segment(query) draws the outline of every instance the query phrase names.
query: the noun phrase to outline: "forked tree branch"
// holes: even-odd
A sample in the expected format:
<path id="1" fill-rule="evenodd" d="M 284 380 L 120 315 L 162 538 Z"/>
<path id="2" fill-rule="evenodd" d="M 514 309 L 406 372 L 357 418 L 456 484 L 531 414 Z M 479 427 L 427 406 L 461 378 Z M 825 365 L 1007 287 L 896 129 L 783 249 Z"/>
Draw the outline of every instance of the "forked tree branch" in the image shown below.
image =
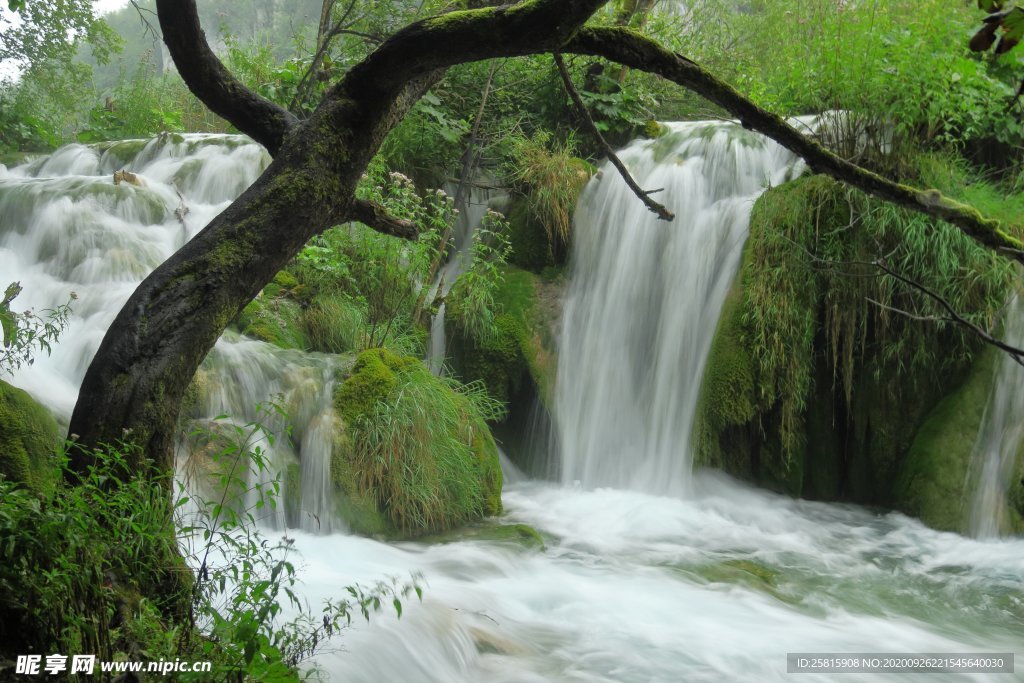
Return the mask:
<path id="1" fill-rule="evenodd" d="M 285 136 L 299 120 L 282 107 L 262 97 L 245 86 L 228 70 L 210 48 L 200 24 L 195 0 L 157 0 L 158 15 L 165 43 L 180 74 L 191 92 L 212 111 L 265 147 L 272 156 L 276 155 L 283 143 Z"/>
<path id="2" fill-rule="evenodd" d="M 650 198 L 651 192 L 643 190 L 634 180 L 628 170 L 601 133 L 588 111 L 581 97 L 572 82 L 570 74 L 560 54 L 554 52 L 553 57 L 563 82 L 563 86 L 573 102 L 575 107 L 591 133 L 599 143 L 611 164 L 616 168 L 630 190 L 654 213 L 662 220 L 669 221 L 674 220 L 674 214 L 663 205 Z"/>
<path id="3" fill-rule="evenodd" d="M 417 240 L 419 233 L 419 228 L 414 222 L 397 218 L 389 214 L 384 207 L 376 203 L 364 200 L 355 200 L 349 217 L 383 234 L 410 240 Z"/>
<path id="4" fill-rule="evenodd" d="M 911 288 L 922 293 L 937 303 L 949 314 L 941 320 L 963 326 L 987 344 L 991 345 L 1005 352 L 1017 363 L 1024 365 L 1024 349 L 1011 345 L 993 336 L 986 330 L 962 316 L 945 298 L 919 282 L 905 276 L 889 267 L 884 260 L 880 259 L 871 262 L 870 264 Z M 869 299 L 872 303 L 897 313 L 916 318 L 920 317 Z"/>

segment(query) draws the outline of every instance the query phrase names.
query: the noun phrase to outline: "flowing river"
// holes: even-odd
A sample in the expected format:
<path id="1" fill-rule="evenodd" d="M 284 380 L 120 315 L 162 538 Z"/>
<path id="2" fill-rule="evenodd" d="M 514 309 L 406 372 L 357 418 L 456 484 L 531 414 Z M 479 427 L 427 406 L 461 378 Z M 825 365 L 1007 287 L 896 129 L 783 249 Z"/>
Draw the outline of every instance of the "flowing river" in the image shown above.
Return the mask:
<path id="1" fill-rule="evenodd" d="M 203 368 L 211 378 L 199 402 L 199 412 L 252 420 L 256 403 L 283 394 L 296 438 L 279 441 L 269 456 L 279 469 L 300 468 L 301 510 L 280 510 L 265 521 L 267 535 L 293 537 L 305 596 L 311 605 L 342 596 L 346 585 L 421 572 L 425 591 L 423 603 L 407 602 L 401 619 L 386 613 L 346 630 L 336 649 L 314 660 L 326 681 L 571 682 L 783 681 L 789 652 L 1011 652 L 1024 642 L 1024 539 L 974 538 L 933 531 L 902 515 L 849 506 L 790 500 L 707 472 L 691 474 L 687 446 L 703 364 L 725 292 L 738 264 L 752 202 L 763 189 L 800 173 L 800 165 L 780 148 L 729 123 L 672 124 L 669 137 L 631 144 L 622 154 L 641 184 L 678 215 L 675 223 L 658 224 L 608 167 L 587 189 L 577 219 L 573 279 L 564 319 L 555 416 L 561 482 L 530 481 L 508 472 L 502 521 L 530 524 L 544 536 L 546 548 L 468 539 L 444 543 L 385 543 L 348 534 L 329 512 L 330 384 L 337 358 L 285 351 L 231 334 L 222 339 Z M 12 378 L 67 421 L 83 374 L 113 316 L 143 276 L 191 237 L 256 177 L 268 160 L 260 148 L 239 137 L 187 136 L 93 147 L 73 145 L 26 165 L 0 172 L 0 286 L 19 279 L 26 290 L 15 306 L 44 309 L 79 294 L 70 328 L 50 356 Z M 1024 681 L 1022 674 L 905 674 L 843 674 L 845 681 Z M 139 174 L 147 186 L 113 185 L 112 173 L 122 167 Z M 801 674 L 800 681 L 835 681 L 834 674 Z"/>

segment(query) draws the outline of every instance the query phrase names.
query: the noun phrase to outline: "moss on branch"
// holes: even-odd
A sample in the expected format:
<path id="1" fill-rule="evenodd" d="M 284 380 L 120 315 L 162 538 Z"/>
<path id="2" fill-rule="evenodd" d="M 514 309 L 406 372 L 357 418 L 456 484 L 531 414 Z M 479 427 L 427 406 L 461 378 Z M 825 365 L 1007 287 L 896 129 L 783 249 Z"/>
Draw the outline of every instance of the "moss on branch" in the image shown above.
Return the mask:
<path id="1" fill-rule="evenodd" d="M 736 116 L 744 127 L 760 132 L 801 157 L 817 172 L 826 174 L 874 196 L 952 224 L 980 243 L 1024 264 L 1024 242 L 1014 235 L 1024 233 L 1020 226 L 1011 227 L 983 216 L 974 208 L 946 197 L 937 190 L 923 190 L 892 181 L 843 159 L 800 132 L 781 117 L 760 107 L 729 85 L 695 63 L 631 29 L 602 27 L 587 27 L 579 31 L 564 47 L 564 51 L 603 57 L 632 68 L 658 74 L 701 95 Z"/>

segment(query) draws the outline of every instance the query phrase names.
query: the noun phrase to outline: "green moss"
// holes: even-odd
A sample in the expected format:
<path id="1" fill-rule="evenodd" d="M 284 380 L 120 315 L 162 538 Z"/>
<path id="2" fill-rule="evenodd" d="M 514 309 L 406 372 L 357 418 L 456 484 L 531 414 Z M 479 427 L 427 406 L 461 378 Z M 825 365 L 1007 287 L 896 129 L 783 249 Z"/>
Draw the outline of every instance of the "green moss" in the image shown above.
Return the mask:
<path id="1" fill-rule="evenodd" d="M 654 119 L 650 119 L 644 123 L 642 131 L 645 138 L 656 139 L 668 133 L 669 129 Z"/>
<path id="2" fill-rule="evenodd" d="M 487 516 L 495 516 L 501 514 L 503 510 L 501 495 L 503 484 L 503 474 L 501 470 L 497 446 L 489 430 L 480 423 L 474 431 L 472 437 L 472 452 L 475 457 L 476 465 L 483 491 L 483 514 Z"/>
<path id="3" fill-rule="evenodd" d="M 899 471 L 894 492 L 897 504 L 901 510 L 920 519 L 933 528 L 952 531 L 964 531 L 965 507 L 968 496 L 968 472 L 971 465 L 972 454 L 990 392 L 996 353 L 986 349 L 961 386 L 941 401 L 930 414 L 918 433 Z"/>
<path id="4" fill-rule="evenodd" d="M 560 299 L 565 282 L 559 275 L 546 279 L 516 267 L 506 267 L 503 272 L 503 281 L 494 293 L 495 308 L 500 312 L 495 319 L 493 336 L 483 339 L 469 338 L 462 328 L 458 309 L 450 309 L 446 320 L 450 342 L 448 350 L 457 374 L 466 381 L 482 381 L 491 395 L 509 405 L 524 395 L 531 404 L 536 395 L 544 405 L 550 405 L 557 371 L 554 332 L 560 312 Z"/>
<path id="5" fill-rule="evenodd" d="M 0 476 L 22 483 L 32 490 L 42 490 L 53 480 L 56 471 L 55 456 L 62 441 L 62 435 L 56 422 L 49 412 L 27 393 L 0 380 Z"/>
<path id="6" fill-rule="evenodd" d="M 275 275 L 273 281 L 280 289 L 291 290 L 299 286 L 299 281 L 295 276 L 286 270 L 282 270 Z"/>
<path id="7" fill-rule="evenodd" d="M 420 540 L 426 543 L 445 543 L 471 541 L 510 543 L 526 548 L 535 548 L 543 551 L 547 548 L 544 539 L 537 530 L 527 524 L 475 524 L 441 534 L 424 536 Z"/>
<path id="8" fill-rule="evenodd" d="M 239 315 L 235 324 L 238 330 L 244 334 L 272 344 L 281 348 L 307 350 L 308 345 L 303 326 L 303 311 L 299 304 L 287 298 L 281 297 L 272 298 L 265 295 L 259 297 L 248 304 Z"/>
<path id="9" fill-rule="evenodd" d="M 717 431 L 729 426 L 745 424 L 755 416 L 757 399 L 755 389 L 754 361 L 749 350 L 749 342 L 744 339 L 741 319 L 742 289 L 737 282 L 727 297 L 716 332 L 715 340 L 707 362 L 702 388 L 701 413 L 711 429 Z"/>
<path id="10" fill-rule="evenodd" d="M 336 390 L 334 399 L 336 412 L 351 425 L 362 417 L 371 416 L 378 402 L 386 402 L 398 382 L 396 371 L 411 364 L 415 359 L 400 357 L 386 349 L 378 348 L 368 350 L 359 355 L 349 377 Z"/>
<path id="11" fill-rule="evenodd" d="M 283 497 L 286 519 L 289 525 L 299 526 L 302 514 L 301 508 L 302 486 L 301 468 L 299 462 L 292 462 L 287 465 L 283 478 Z"/>
<path id="12" fill-rule="evenodd" d="M 756 202 L 738 279 L 726 301 L 707 364 L 694 430 L 694 462 L 719 468 L 771 488 L 804 497 L 905 507 L 894 483 L 918 429 L 941 397 L 964 376 L 978 342 L 955 326 L 939 326 L 896 315 L 872 301 L 905 308 L 911 300 L 919 314 L 945 315 L 929 301 L 868 265 L 882 253 L 903 275 L 929 286 L 985 327 L 1002 306 L 1011 275 L 1001 262 L 953 228 L 877 202 L 826 177 L 812 175 L 766 191 Z"/>
<path id="13" fill-rule="evenodd" d="M 507 404 L 520 388 L 527 367 L 522 349 L 527 330 L 520 318 L 507 314 L 501 314 L 494 321 L 494 334 L 488 338 L 477 343 L 470 354 L 465 358 L 463 372 L 466 377 L 483 381 L 490 395 Z"/>
<path id="14" fill-rule="evenodd" d="M 1024 443 L 1022 443 L 1017 453 L 1016 466 L 1011 476 L 1008 492 L 1009 516 L 1010 528 L 1013 533 L 1024 535 Z"/>

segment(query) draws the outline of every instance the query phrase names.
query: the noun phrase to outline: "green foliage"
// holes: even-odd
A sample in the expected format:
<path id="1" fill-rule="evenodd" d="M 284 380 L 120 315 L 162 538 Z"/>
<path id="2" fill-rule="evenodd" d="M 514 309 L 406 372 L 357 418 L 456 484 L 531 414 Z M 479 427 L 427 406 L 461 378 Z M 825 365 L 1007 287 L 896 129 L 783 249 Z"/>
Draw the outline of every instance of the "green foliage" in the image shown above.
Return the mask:
<path id="1" fill-rule="evenodd" d="M 38 494 L 0 479 L 0 589 L 0 641 L 5 655 L 35 651 L 96 653 L 102 660 L 133 648 L 126 638 L 127 624 L 138 617 L 132 605 L 140 594 L 160 597 L 154 606 L 163 619 L 175 614 L 187 600 L 188 581 L 184 581 L 171 522 L 171 507 L 164 478 L 144 472 L 123 480 L 132 446 L 119 444 L 89 453 L 95 463 L 80 477 L 64 470 L 63 474 L 78 485 L 51 487 Z"/>
<path id="2" fill-rule="evenodd" d="M 102 20 L 96 17 L 91 3 L 87 0 L 63 0 L 52 2 L 15 0 L 9 3 L 9 8 L 18 14 L 19 21 L 15 22 L 0 14 L 0 62 L 12 61 L 31 67 L 47 62 L 69 63 L 75 51 L 75 41 L 82 40 L 91 46 L 95 57 L 100 61 L 109 60 L 110 53 L 119 47 L 119 39 Z"/>
<path id="3" fill-rule="evenodd" d="M 502 404 L 489 397 L 480 384 L 462 385 L 451 379 L 434 376 L 419 359 L 399 357 L 383 349 L 372 349 L 361 354 L 349 378 L 337 388 L 335 396 L 336 410 L 344 418 L 349 435 L 345 452 L 336 452 L 334 457 L 348 462 L 338 464 L 337 471 L 358 478 L 358 490 L 368 492 L 393 525 L 405 535 L 442 531 L 500 511 L 501 474 L 497 459 L 497 450 L 486 423 L 501 416 Z"/>
<path id="4" fill-rule="evenodd" d="M 970 55 L 966 41 L 978 17 L 971 8 L 942 1 L 837 3 L 831 0 L 759 2 L 746 4 L 744 12 L 735 12 L 728 0 L 705 0 L 697 28 L 675 39 L 678 49 L 734 84 L 761 105 L 788 116 L 834 109 L 852 112 L 862 132 L 892 127 L 896 146 L 917 138 L 959 144 L 965 140 L 994 136 L 1005 143 L 1018 144 L 1024 132 L 1016 113 L 1007 108 L 1024 71 L 1020 61 L 1005 59 L 987 62 Z"/>
<path id="5" fill-rule="evenodd" d="M 147 65 L 142 64 L 129 76 L 123 73 L 118 85 L 107 98 L 105 102 L 94 107 L 90 110 L 82 128 L 77 135 L 78 141 L 85 143 L 132 138 L 147 138 L 162 132 L 182 132 L 186 129 L 183 122 L 182 91 L 183 86 L 178 80 L 158 75 Z"/>
<path id="6" fill-rule="evenodd" d="M 307 297 L 303 297 L 303 326 L 311 349 L 335 353 L 386 347 L 406 356 L 423 353 L 424 332 L 420 324 L 436 303 L 428 300 L 431 289 L 423 285 L 433 280 L 443 258 L 441 243 L 451 233 L 457 215 L 453 199 L 441 190 L 418 192 L 407 175 L 387 171 L 379 159 L 373 163 L 359 190 L 360 197 L 379 203 L 393 216 L 415 222 L 421 232 L 415 242 L 398 240 L 357 224 L 331 228 L 310 242 L 298 256 L 292 269 Z M 465 311 L 467 318 L 483 333 L 493 322 L 491 293 L 500 281 L 500 269 L 509 251 L 503 234 L 507 230 L 503 217 L 491 211 L 485 217 L 462 274 L 451 286 L 447 297 L 452 305 Z"/>
<path id="7" fill-rule="evenodd" d="M 348 598 L 328 600 L 316 614 L 294 593 L 298 578 L 291 559 L 291 541 L 287 538 L 273 546 L 255 529 L 256 521 L 267 508 L 277 507 L 281 487 L 263 444 L 271 447 L 278 436 L 258 420 L 240 425 L 218 417 L 213 428 L 205 427 L 192 434 L 191 443 L 202 445 L 190 452 L 184 469 L 188 473 L 215 471 L 217 496 L 203 497 L 195 478 L 178 485 L 180 493 L 175 505 L 186 559 L 197 575 L 191 591 L 195 622 L 187 624 L 177 647 L 194 648 L 197 655 L 215 662 L 219 675 L 242 675 L 255 680 L 296 680 L 295 666 L 313 656 L 359 613 L 365 620 L 388 604 L 401 616 L 403 599 L 421 590 L 416 582 L 401 584 L 395 579 L 378 582 L 374 587 L 346 586 Z M 266 421 L 287 420 L 287 416 L 279 405 L 257 406 L 258 417 Z M 298 612 L 298 616 L 283 622 L 285 604 Z"/>
<path id="8" fill-rule="evenodd" d="M 39 350 L 51 354 L 53 344 L 67 327 L 71 310 L 70 305 L 78 296 L 72 291 L 68 302 L 53 309 L 44 309 L 41 317 L 30 310 L 19 314 L 9 307 L 22 290 L 19 282 L 9 284 L 0 305 L 0 327 L 3 333 L 2 337 L 3 345 L 0 351 L 0 373 L 10 373 L 24 365 L 31 365 L 34 361 L 33 357 Z"/>
<path id="9" fill-rule="evenodd" d="M 554 142 L 548 133 L 538 133 L 530 138 L 520 134 L 509 141 L 513 161 L 508 170 L 510 177 L 524 187 L 529 207 L 533 215 L 545 229 L 549 243 L 554 248 L 562 248 L 569 243 L 571 228 L 571 219 L 580 194 L 593 172 L 589 164 L 574 156 L 575 142 L 573 136 L 563 143 Z"/>
<path id="10" fill-rule="evenodd" d="M 536 386 L 541 400 L 546 403 L 550 400 L 556 371 L 556 360 L 552 350 L 555 345 L 550 331 L 555 318 L 560 314 L 560 308 L 545 310 L 541 303 L 541 293 L 547 287 L 558 287 L 557 283 L 545 280 L 527 271 L 505 266 L 500 271 L 501 278 L 493 293 L 495 315 L 493 327 L 486 335 L 464 323 L 461 310 L 457 305 L 448 309 L 447 325 L 452 341 L 450 347 L 456 372 L 465 380 L 482 381 L 491 396 L 505 403 L 510 403 L 524 386 L 531 382 Z"/>
<path id="11" fill-rule="evenodd" d="M 742 330 L 737 334 L 744 347 L 753 349 L 756 400 L 761 409 L 778 404 L 783 453 L 793 453 L 802 442 L 803 420 L 813 383 L 815 348 L 826 350 L 828 363 L 847 406 L 851 406 L 860 361 L 870 354 L 895 367 L 896 374 L 928 368 L 934 373 L 968 359 L 977 342 L 969 332 L 948 322 L 940 305 L 871 265 L 883 257 L 887 266 L 944 297 L 957 311 L 983 328 L 992 328 L 1013 275 L 1009 265 L 953 228 L 874 200 L 822 176 L 812 176 L 769 191 L 755 204 L 748 250 L 742 273 Z M 921 159 L 922 175 L 933 174 L 936 157 Z M 902 310 L 934 322 L 923 323 L 896 312 Z M 976 182 L 973 192 L 985 191 Z"/>
<path id="12" fill-rule="evenodd" d="M 454 282 L 445 299 L 449 312 L 457 316 L 464 331 L 475 339 L 486 339 L 494 335 L 496 323 L 494 294 L 503 283 L 504 275 L 503 268 L 512 250 L 506 236 L 509 226 L 503 215 L 488 209 L 475 235 L 469 267 Z"/>

